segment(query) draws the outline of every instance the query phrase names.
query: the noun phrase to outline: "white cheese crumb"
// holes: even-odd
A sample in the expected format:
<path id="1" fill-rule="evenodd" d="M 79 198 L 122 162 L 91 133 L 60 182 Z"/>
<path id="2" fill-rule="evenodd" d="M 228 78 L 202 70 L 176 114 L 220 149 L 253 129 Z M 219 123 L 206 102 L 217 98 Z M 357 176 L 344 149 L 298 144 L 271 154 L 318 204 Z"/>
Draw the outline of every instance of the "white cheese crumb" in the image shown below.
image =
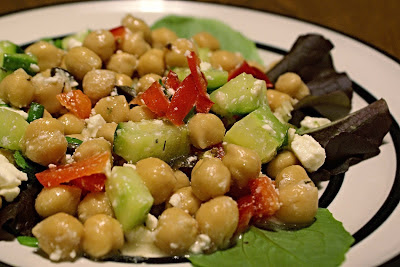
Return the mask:
<path id="1" fill-rule="evenodd" d="M 93 137 L 92 138 L 96 137 L 97 132 L 101 126 L 102 126 L 107 123 L 106 122 L 103 117 L 99 114 L 95 114 L 97 115 L 92 116 L 87 119 L 85 119 L 86 124 L 86 128 L 83 129 L 82 134 L 84 137 L 89 138 Z"/>
<path id="2" fill-rule="evenodd" d="M 199 234 L 201 235 L 198 235 L 194 244 L 190 247 L 189 251 L 195 254 L 199 254 L 206 250 L 210 249 L 211 241 L 210 237 L 209 236 L 204 234 Z"/>
<path id="3" fill-rule="evenodd" d="M 21 181 L 27 181 L 28 179 L 27 174 L 18 170 L 14 165 L 10 163 L 6 157 L 0 154 L 0 196 L 4 197 L 6 201 L 10 202 L 14 200 L 18 196 L 20 192 L 19 186 L 21 183 Z"/>
<path id="4" fill-rule="evenodd" d="M 299 160 L 305 169 L 310 172 L 313 172 L 317 170 L 322 166 L 324 162 L 326 157 L 325 150 L 312 136 L 308 135 L 301 135 L 295 134 L 293 139 L 290 144 L 290 148 Z"/>
<path id="5" fill-rule="evenodd" d="M 148 214 L 146 218 L 146 220 L 145 224 L 148 229 L 152 231 L 154 231 L 156 228 L 158 224 L 158 220 L 157 219 L 154 215 L 150 214 Z"/>
<path id="6" fill-rule="evenodd" d="M 169 203 L 170 204 L 174 207 L 179 207 L 179 206 L 181 202 L 181 197 L 179 193 L 177 193 L 173 194 L 170 198 Z"/>
<path id="7" fill-rule="evenodd" d="M 312 129 L 320 127 L 327 124 L 331 123 L 331 121 L 329 119 L 325 118 L 321 118 L 306 116 L 300 123 L 301 127 L 302 127 L 306 129 Z"/>
<path id="8" fill-rule="evenodd" d="M 200 64 L 200 68 L 202 72 L 209 70 L 212 68 L 211 64 L 207 62 L 201 62 Z"/>

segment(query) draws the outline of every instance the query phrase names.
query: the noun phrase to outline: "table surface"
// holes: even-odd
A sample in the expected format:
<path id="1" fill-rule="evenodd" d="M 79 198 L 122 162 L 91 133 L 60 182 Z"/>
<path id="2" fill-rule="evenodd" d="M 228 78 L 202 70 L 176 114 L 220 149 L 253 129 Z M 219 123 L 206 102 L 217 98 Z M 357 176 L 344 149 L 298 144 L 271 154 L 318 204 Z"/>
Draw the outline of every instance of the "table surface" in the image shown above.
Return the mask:
<path id="1" fill-rule="evenodd" d="M 400 10 L 400 0 L 338 0 L 334 1 L 304 0 L 300 1 L 296 0 L 200 0 L 203 2 L 215 2 L 229 5 L 242 6 L 265 11 L 281 14 L 292 17 L 319 24 L 341 32 L 373 45 L 388 54 L 400 60 L 400 17 L 398 14 Z M 6 14 L 20 10 L 24 10 L 37 7 L 61 3 L 74 2 L 80 2 L 76 0 L 2 0 L 0 7 L 0 15 Z"/>

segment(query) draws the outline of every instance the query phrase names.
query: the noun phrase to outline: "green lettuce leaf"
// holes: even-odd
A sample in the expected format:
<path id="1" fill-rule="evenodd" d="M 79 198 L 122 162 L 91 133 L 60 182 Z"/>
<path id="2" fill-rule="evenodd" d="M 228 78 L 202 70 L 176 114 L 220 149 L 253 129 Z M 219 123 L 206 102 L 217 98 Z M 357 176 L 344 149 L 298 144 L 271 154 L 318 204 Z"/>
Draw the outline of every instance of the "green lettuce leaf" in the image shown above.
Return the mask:
<path id="1" fill-rule="evenodd" d="M 343 228 L 342 223 L 334 219 L 331 213 L 326 209 L 319 209 L 316 217 L 316 221 L 309 227 L 294 231 L 285 231 L 283 230 L 275 232 L 263 230 L 253 227 L 247 232 L 243 236 L 234 247 L 224 251 L 218 251 L 209 255 L 193 255 L 188 258 L 194 266 L 227 266 L 231 267 L 236 266 L 338 266 L 344 261 L 346 253 L 354 241 L 353 237 Z"/>
<path id="2" fill-rule="evenodd" d="M 261 64 L 264 64 L 258 53 L 255 43 L 250 40 L 237 31 L 236 31 L 229 26 L 217 20 L 202 18 L 169 15 L 155 22 L 151 28 L 154 29 L 165 27 L 173 31 L 181 38 L 190 38 L 197 33 L 203 31 L 207 31 L 219 40 L 221 48 L 222 49 L 234 52 L 240 52 L 246 60 L 254 60 Z"/>

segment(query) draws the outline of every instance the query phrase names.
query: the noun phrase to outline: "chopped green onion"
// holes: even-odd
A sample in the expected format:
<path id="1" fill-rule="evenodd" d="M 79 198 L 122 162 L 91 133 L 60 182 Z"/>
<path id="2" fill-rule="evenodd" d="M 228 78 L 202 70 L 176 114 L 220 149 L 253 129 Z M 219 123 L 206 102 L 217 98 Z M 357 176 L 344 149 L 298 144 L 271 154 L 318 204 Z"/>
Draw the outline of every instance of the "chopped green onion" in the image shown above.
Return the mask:
<path id="1" fill-rule="evenodd" d="M 17 239 L 20 244 L 25 246 L 34 247 L 38 247 L 38 242 L 37 238 L 28 236 L 18 236 Z"/>
<path id="2" fill-rule="evenodd" d="M 78 145 L 82 144 L 83 141 L 79 139 L 67 136 L 66 135 L 66 139 L 69 145 L 70 144 Z"/>

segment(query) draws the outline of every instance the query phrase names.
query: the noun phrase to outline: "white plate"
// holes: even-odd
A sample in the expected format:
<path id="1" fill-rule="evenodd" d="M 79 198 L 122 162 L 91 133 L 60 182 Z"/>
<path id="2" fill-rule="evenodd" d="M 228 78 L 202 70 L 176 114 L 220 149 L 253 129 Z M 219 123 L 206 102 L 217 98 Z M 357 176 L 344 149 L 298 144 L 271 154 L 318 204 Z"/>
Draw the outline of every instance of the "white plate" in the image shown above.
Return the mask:
<path id="1" fill-rule="evenodd" d="M 400 119 L 400 97 L 397 91 L 400 81 L 400 64 L 369 46 L 334 31 L 296 20 L 263 12 L 224 6 L 190 2 L 154 1 L 102 1 L 60 5 L 7 15 L 0 18 L 0 39 L 8 39 L 21 45 L 47 36 L 59 36 L 85 29 L 111 28 L 119 25 L 124 14 L 130 13 L 142 18 L 149 24 L 167 14 L 178 14 L 217 18 L 243 33 L 255 42 L 285 50 L 289 49 L 299 35 L 307 33 L 319 33 L 331 40 L 335 47 L 332 53 L 336 70 L 347 72 L 350 77 L 376 98 L 385 98 L 395 119 Z M 328 208 L 351 234 L 355 234 L 360 240 L 347 254 L 344 266 L 374 266 L 379 265 L 399 255 L 400 251 L 400 208 L 398 204 L 399 194 L 400 179 L 397 170 L 399 138 L 398 129 L 386 137 L 379 156 L 352 167 L 346 176 L 340 190 Z M 26 266 L 46 265 L 51 263 L 34 253 L 32 249 L 8 242 L 0 242 L 0 261 L 13 265 Z M 262 49 L 261 54 L 266 64 L 281 56 Z M 368 102 L 355 93 L 353 105 L 355 109 L 365 106 Z M 74 263 L 62 263 L 58 266 L 81 264 L 87 266 L 98 264 L 81 259 Z M 108 266 L 117 263 L 104 263 Z"/>

